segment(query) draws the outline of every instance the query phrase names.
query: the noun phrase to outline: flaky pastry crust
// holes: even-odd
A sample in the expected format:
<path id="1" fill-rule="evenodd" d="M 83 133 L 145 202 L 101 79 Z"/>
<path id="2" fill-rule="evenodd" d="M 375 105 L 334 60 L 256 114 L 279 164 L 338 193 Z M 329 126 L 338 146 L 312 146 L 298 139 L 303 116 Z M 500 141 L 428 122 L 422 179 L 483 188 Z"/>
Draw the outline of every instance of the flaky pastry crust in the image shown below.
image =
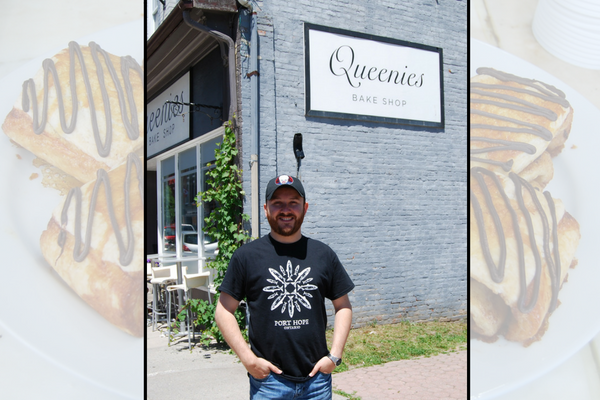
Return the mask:
<path id="1" fill-rule="evenodd" d="M 17 143 L 51 164 L 72 175 L 82 183 L 94 180 L 98 169 L 110 170 L 120 164 L 130 152 L 134 152 L 143 146 L 143 107 L 139 104 L 132 103 L 131 99 L 143 99 L 142 69 L 135 63 L 127 64 L 129 59 L 115 56 L 107 53 L 108 63 L 99 47 L 96 52 L 98 62 L 93 59 L 91 47 L 73 45 L 51 58 L 52 63 L 45 63 L 33 78 L 36 94 L 31 96 L 32 85 L 22 92 L 2 125 L 3 131 Z M 99 155 L 98 144 L 94 139 L 96 126 L 100 142 L 104 145 L 110 144 L 109 155 Z M 71 89 L 71 66 L 73 70 L 77 100 L 77 111 L 73 112 Z M 75 123 L 73 132 L 66 133 L 61 121 L 61 113 L 69 128 L 69 122 L 75 113 Z M 76 54 L 70 54 L 71 47 L 80 48 L 86 72 L 82 72 L 81 63 Z M 47 118 L 42 131 L 36 134 L 33 121 L 42 125 L 43 118 Z M 55 67 L 59 85 L 55 82 L 51 64 Z M 108 65 L 113 65 L 116 76 L 116 84 Z M 112 138 L 107 138 L 108 126 L 112 127 Z M 89 76 L 89 90 L 84 79 Z M 59 106 L 61 98 L 64 106 L 63 112 Z M 37 105 L 37 114 L 34 119 L 34 105 Z M 107 99 L 103 98 L 103 87 L 106 91 Z M 47 101 L 47 111 L 42 110 Z M 93 95 L 90 103 L 89 92 Z M 60 95 L 56 89 L 60 86 Z"/>
<path id="2" fill-rule="evenodd" d="M 483 167 L 502 175 L 512 172 L 519 174 L 546 151 L 553 156 L 559 155 L 570 132 L 573 116 L 573 110 L 560 91 L 549 85 L 503 73 L 489 68 L 478 69 L 479 74 L 471 78 L 470 109 L 470 129 L 471 165 Z"/>
<path id="3" fill-rule="evenodd" d="M 564 208 L 562 202 L 543 190 L 554 175 L 552 158 L 561 152 L 570 133 L 573 116 L 573 109 L 561 91 L 552 86 L 536 80 L 524 78 L 490 68 L 479 68 L 470 85 L 470 286 L 470 320 L 473 337 L 489 342 L 495 341 L 499 336 L 528 345 L 542 337 L 548 326 L 550 316 L 559 304 L 558 293 L 566 278 L 569 267 L 576 264 L 575 254 L 580 238 L 579 224 Z"/>
<path id="4" fill-rule="evenodd" d="M 73 196 L 63 219 L 63 213 L 68 197 L 57 207 L 40 239 L 40 246 L 46 260 L 69 286 L 83 299 L 110 322 L 132 335 L 139 337 L 143 336 L 144 300 L 140 284 L 143 280 L 143 270 L 141 260 L 143 260 L 143 244 L 135 238 L 143 238 L 143 192 L 140 180 L 142 173 L 135 170 L 142 165 L 135 166 L 125 163 L 107 174 L 111 195 L 107 197 L 107 185 L 103 182 L 92 181 L 81 187 L 81 244 L 76 243 L 78 225 L 76 215 L 77 198 Z M 134 246 L 129 262 L 121 262 L 124 253 L 123 246 Z M 111 212 L 114 216 L 123 242 L 120 248 L 116 232 L 111 219 Z M 86 244 L 88 229 L 91 233 L 88 253 L 77 259 Z M 131 231 L 128 233 L 126 215 L 128 211 L 130 216 Z M 125 209 L 125 193 L 129 194 L 129 210 Z M 91 210 L 93 214 L 91 225 L 87 225 Z M 131 174 L 129 181 L 126 179 L 128 167 Z M 91 204 L 97 195 L 96 205 Z M 97 194 L 93 195 L 96 187 Z M 124 191 L 126 181 L 128 185 Z"/>

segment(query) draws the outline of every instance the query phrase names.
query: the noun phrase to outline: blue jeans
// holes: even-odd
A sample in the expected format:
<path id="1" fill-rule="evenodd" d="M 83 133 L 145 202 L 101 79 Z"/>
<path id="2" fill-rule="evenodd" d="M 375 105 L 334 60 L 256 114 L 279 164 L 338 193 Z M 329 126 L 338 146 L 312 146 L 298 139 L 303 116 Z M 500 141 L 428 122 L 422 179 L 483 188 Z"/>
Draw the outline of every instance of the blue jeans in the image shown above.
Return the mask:
<path id="1" fill-rule="evenodd" d="M 298 383 L 288 380 L 272 372 L 267 378 L 259 380 L 249 375 L 250 383 L 250 400 L 268 400 L 283 399 L 306 400 L 332 400 L 332 379 L 330 374 L 325 374 L 318 372 L 315 376 L 306 382 Z"/>

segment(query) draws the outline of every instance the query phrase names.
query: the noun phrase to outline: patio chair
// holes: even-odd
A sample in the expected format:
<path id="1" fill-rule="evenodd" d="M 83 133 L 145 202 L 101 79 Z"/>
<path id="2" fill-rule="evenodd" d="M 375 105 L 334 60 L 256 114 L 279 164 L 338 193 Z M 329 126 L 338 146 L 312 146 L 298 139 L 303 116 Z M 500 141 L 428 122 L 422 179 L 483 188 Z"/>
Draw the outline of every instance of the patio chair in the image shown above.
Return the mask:
<path id="1" fill-rule="evenodd" d="M 171 293 L 178 290 L 184 290 L 184 297 L 185 301 L 191 298 L 191 289 L 209 290 L 208 286 L 209 282 L 210 272 L 203 272 L 198 274 L 184 274 L 182 284 L 169 285 L 166 289 L 169 294 L 167 297 L 167 317 L 169 329 L 169 339 L 171 336 Z M 195 329 L 193 328 L 193 324 L 190 324 L 191 316 L 188 311 L 186 319 L 186 323 L 189 349 L 191 349 L 190 325 L 192 325 L 193 337 L 195 340 Z M 209 301 L 210 299 L 210 292 L 209 294 Z"/>
<path id="2" fill-rule="evenodd" d="M 165 290 L 166 286 L 177 281 L 177 265 L 170 265 L 167 266 L 152 268 L 152 276 L 150 282 L 153 286 L 152 322 L 152 330 L 155 331 L 158 320 L 161 316 L 166 320 L 167 314 L 166 306 L 167 302 L 165 298 Z M 183 267 L 183 273 L 187 272 L 187 267 Z"/>

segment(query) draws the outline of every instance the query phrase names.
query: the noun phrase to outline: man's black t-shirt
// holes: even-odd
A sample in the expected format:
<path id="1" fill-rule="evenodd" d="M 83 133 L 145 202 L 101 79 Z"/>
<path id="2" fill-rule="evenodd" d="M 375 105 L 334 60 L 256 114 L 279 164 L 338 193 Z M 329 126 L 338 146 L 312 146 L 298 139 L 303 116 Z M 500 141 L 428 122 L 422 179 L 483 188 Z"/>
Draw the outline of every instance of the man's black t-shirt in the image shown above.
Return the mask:
<path id="1" fill-rule="evenodd" d="M 256 355 L 269 361 L 281 369 L 285 378 L 298 382 L 305 381 L 315 364 L 328 353 L 325 334 L 327 319 L 324 298 L 334 300 L 350 292 L 355 287 L 334 251 L 323 243 L 303 236 L 298 242 L 291 244 L 282 244 L 267 235 L 262 238 L 246 244 L 239 248 L 233 255 L 223 282 L 219 290 L 228 294 L 240 301 L 246 298 L 249 311 L 249 336 L 251 348 Z"/>

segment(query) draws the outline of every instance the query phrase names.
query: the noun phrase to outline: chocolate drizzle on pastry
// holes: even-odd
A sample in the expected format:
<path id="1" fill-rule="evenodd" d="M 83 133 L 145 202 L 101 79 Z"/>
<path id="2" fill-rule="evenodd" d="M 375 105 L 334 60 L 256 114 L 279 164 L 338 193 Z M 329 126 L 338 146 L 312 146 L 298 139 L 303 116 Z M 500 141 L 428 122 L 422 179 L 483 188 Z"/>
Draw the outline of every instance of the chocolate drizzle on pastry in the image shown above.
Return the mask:
<path id="1" fill-rule="evenodd" d="M 137 62 L 130 56 L 120 57 L 120 71 L 123 81 L 122 85 L 116 68 L 107 52 L 94 42 L 89 42 L 89 50 L 95 66 L 97 80 L 103 104 L 106 132 L 103 143 L 100 132 L 94 96 L 91 78 L 82 49 L 77 42 L 69 42 L 69 81 L 71 105 L 70 119 L 67 124 L 67 113 L 56 63 L 51 59 L 44 60 L 42 64 L 44 81 L 42 106 L 40 111 L 34 79 L 29 79 L 23 83 L 22 98 L 22 108 L 27 113 L 31 107 L 33 115 L 33 130 L 36 135 L 43 134 L 48 120 L 50 87 L 54 87 L 58 105 L 59 117 L 62 131 L 66 134 L 72 134 L 76 128 L 79 102 L 77 94 L 76 62 L 80 66 L 83 83 L 85 87 L 91 120 L 91 126 L 98 155 L 105 158 L 110 155 L 113 138 L 111 102 L 107 87 L 107 79 L 112 79 L 116 92 L 123 124 L 131 142 L 139 138 L 139 124 L 135 99 L 130 74 L 133 70 L 143 81 L 143 71 Z M 78 187 L 71 189 L 66 197 L 61 216 L 61 231 L 58 238 L 58 243 L 61 248 L 60 258 L 66 242 L 66 226 L 68 222 L 67 214 L 73 198 L 75 198 L 75 210 L 74 232 L 75 242 L 73 258 L 76 262 L 81 262 L 86 258 L 90 250 L 93 220 L 100 186 L 104 184 L 109 219 L 119 248 L 120 256 L 119 260 L 122 266 L 130 265 L 133 257 L 135 239 L 131 220 L 129 187 L 133 169 L 135 165 L 140 190 L 143 194 L 143 182 L 142 163 L 136 154 L 130 153 L 127 158 L 127 168 L 124 188 L 125 200 L 125 221 L 128 243 L 123 239 L 114 210 L 111 182 L 108 173 L 105 169 L 97 169 L 97 177 L 90 202 L 84 242 L 82 230 L 82 190 Z M 52 75 L 53 85 L 48 84 Z M 107 70 L 109 77 L 105 76 Z"/>
<path id="2" fill-rule="evenodd" d="M 114 209 L 111 183 L 107 172 L 102 169 L 97 171 L 98 177 L 94 186 L 90 201 L 85 233 L 85 241 L 82 245 L 82 192 L 80 187 L 71 189 L 66 198 L 61 215 L 61 232 L 58 238 L 58 244 L 63 250 L 66 242 L 66 226 L 68 222 L 68 211 L 73 197 L 75 197 L 75 210 L 74 233 L 75 243 L 73 253 L 73 259 L 77 262 L 83 261 L 87 256 L 90 250 L 92 229 L 100 186 L 104 184 L 108 213 L 112 228 L 118 244 L 120 255 L 119 262 L 124 266 L 129 265 L 133 259 L 134 245 L 135 238 L 133 232 L 130 209 L 130 186 L 134 165 L 136 169 L 139 191 L 142 196 L 141 200 L 143 205 L 143 170 L 141 161 L 135 153 L 129 153 L 127 160 L 124 188 L 125 218 L 128 241 L 126 245 L 121 232 Z"/>
<path id="3" fill-rule="evenodd" d="M 563 92 L 548 84 L 488 68 L 477 68 L 478 76 L 472 78 L 470 86 L 470 161 L 474 163 L 470 168 L 471 245 L 471 311 L 472 332 L 487 341 L 503 336 L 506 340 L 519 342 L 526 346 L 541 339 L 548 326 L 549 316 L 557 309 L 559 291 L 567 275 L 566 267 L 575 263 L 575 253 L 581 236 L 578 223 L 549 192 L 542 190 L 552 178 L 553 172 L 552 158 L 560 153 L 570 132 L 573 116 L 573 110 Z"/>
<path id="4" fill-rule="evenodd" d="M 496 92 L 502 91 L 533 96 L 560 105 L 566 109 L 570 106 L 563 92 L 550 85 L 535 80 L 524 78 L 489 68 L 478 68 L 476 73 L 490 76 L 502 82 L 514 82 L 529 88 L 518 87 L 501 84 L 490 84 L 475 82 L 470 83 L 470 92 L 487 98 L 470 98 L 471 104 L 484 104 L 496 106 L 502 109 L 512 110 L 543 117 L 550 121 L 556 121 L 558 117 L 555 112 L 549 109 L 535 104 L 511 94 Z M 470 129 L 482 129 L 506 132 L 533 134 L 549 142 L 553 139 L 552 133 L 546 128 L 540 125 L 501 115 L 471 108 L 470 113 L 502 122 L 498 125 L 488 124 L 471 124 Z M 475 155 L 497 151 L 512 150 L 523 152 L 530 154 L 535 154 L 535 147 L 527 143 L 507 140 L 493 139 L 471 135 L 470 142 L 482 142 L 492 144 L 492 146 L 472 149 L 470 160 L 497 166 L 508 172 L 512 168 L 513 160 L 502 162 L 476 157 Z"/>
<path id="5" fill-rule="evenodd" d="M 502 224 L 496 208 L 493 203 L 490 192 L 487 188 L 483 175 L 489 176 L 499 191 L 513 218 L 514 223 L 516 215 L 504 190 L 500 181 L 494 173 L 479 167 L 475 167 L 470 170 L 471 175 L 477 182 L 483 193 L 486 205 L 492 218 L 500 246 L 500 252 L 498 265 L 495 264 L 492 258 L 485 228 L 483 224 L 483 215 L 481 206 L 472 189 L 470 189 L 470 196 L 471 204 L 474 210 L 476 220 L 479 231 L 481 247 L 493 282 L 499 283 L 503 281 L 505 268 L 506 256 L 506 241 Z M 520 231 L 516 230 L 515 234 L 520 238 Z M 522 245 L 522 240 L 516 241 Z"/>
<path id="6" fill-rule="evenodd" d="M 133 336 L 144 337 L 144 292 L 138 289 L 143 274 L 141 268 L 144 198 L 143 137 L 143 70 L 131 56 L 120 57 L 109 53 L 93 42 L 86 46 L 71 42 L 68 47 L 42 62 L 42 66 L 32 78 L 25 81 L 18 99 L 2 124 L 2 130 L 9 138 L 38 157 L 45 171 L 58 171 L 72 177 L 61 191 L 62 198 L 50 217 L 46 228 L 41 234 L 39 243 L 43 257 L 69 287 L 109 322 Z"/>
<path id="7" fill-rule="evenodd" d="M 130 56 L 121 57 L 121 63 L 120 67 L 124 82 L 124 90 L 121 84 L 116 69 L 107 52 L 93 41 L 89 45 L 96 70 L 103 101 L 106 124 L 106 132 L 104 144 L 100 136 L 99 127 L 96 115 L 96 110 L 92 88 L 84 57 L 80 46 L 75 42 L 69 42 L 70 68 L 71 116 L 68 125 L 63 96 L 55 63 L 52 59 L 47 59 L 42 62 L 44 74 L 43 102 L 40 121 L 40 113 L 36 93 L 35 81 L 31 78 L 23 83 L 22 98 L 22 108 L 27 113 L 31 107 L 33 114 L 33 131 L 39 135 L 44 131 L 48 116 L 49 94 L 49 76 L 52 75 L 58 104 L 61 127 L 64 133 L 69 134 L 73 132 L 76 126 L 78 107 L 75 64 L 77 59 L 80 66 L 89 104 L 92 121 L 92 127 L 98 153 L 101 157 L 107 157 L 110 153 L 112 141 L 112 124 L 110 100 L 105 82 L 105 74 L 99 55 L 104 59 L 108 70 L 116 89 L 123 122 L 129 138 L 133 141 L 139 137 L 139 126 L 133 92 L 129 74 L 132 69 L 143 79 L 143 71 L 137 62 Z M 33 101 L 29 97 L 29 92 Z"/>
<path id="8" fill-rule="evenodd" d="M 471 188 L 470 197 L 479 233 L 481 246 L 493 282 L 499 283 L 503 281 L 505 268 L 507 247 L 504 228 L 501 222 L 498 211 L 494 203 L 489 189 L 484 179 L 484 175 L 490 178 L 500 194 L 504 204 L 511 216 L 513 231 L 517 246 L 518 254 L 520 292 L 518 302 L 518 308 L 521 313 L 528 313 L 533 309 L 538 298 L 542 269 L 542 262 L 538 244 L 535 238 L 535 233 L 531 214 L 525 204 L 523 190 L 527 191 L 542 221 L 543 239 L 541 246 L 551 280 L 552 299 L 549 311 L 552 312 L 556 307 L 560 282 L 560 260 L 557 227 L 557 220 L 554 202 L 549 192 L 544 192 L 544 196 L 548 204 L 552 220 L 551 222 L 537 196 L 536 189 L 524 179 L 514 173 L 510 173 L 509 177 L 515 186 L 515 194 L 518 206 L 526 221 L 530 247 L 535 261 L 535 273 L 532 280 L 533 288 L 529 301 L 527 297 L 527 286 L 524 245 L 523 239 L 519 225 L 517 213 L 496 174 L 481 167 L 473 167 L 470 172 L 482 192 L 486 206 L 493 221 L 500 249 L 498 265 L 495 264 L 492 258 L 481 206 L 479 201 Z M 550 251 L 550 239 L 552 243 L 554 252 Z"/>

